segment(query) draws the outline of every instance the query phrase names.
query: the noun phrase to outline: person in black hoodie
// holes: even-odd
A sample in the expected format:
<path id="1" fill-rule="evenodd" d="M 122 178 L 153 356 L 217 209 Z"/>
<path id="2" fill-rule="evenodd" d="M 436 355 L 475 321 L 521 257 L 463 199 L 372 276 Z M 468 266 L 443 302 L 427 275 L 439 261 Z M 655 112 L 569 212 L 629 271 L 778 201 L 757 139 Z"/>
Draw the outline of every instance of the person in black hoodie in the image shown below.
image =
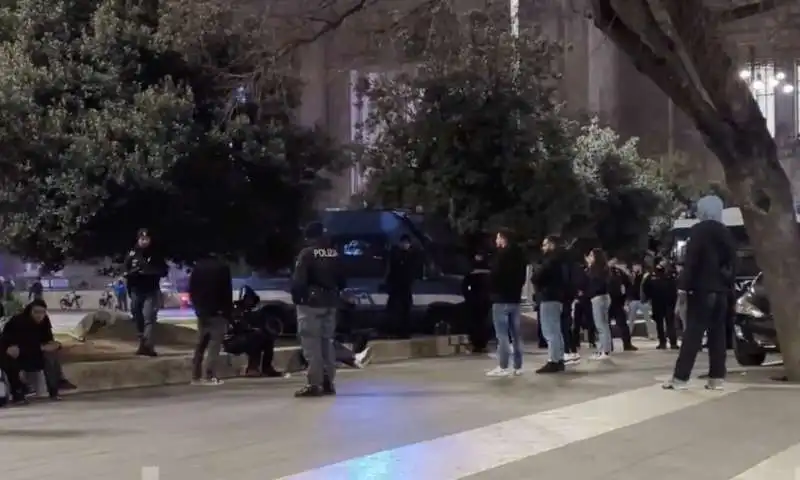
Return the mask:
<path id="1" fill-rule="evenodd" d="M 539 302 L 539 321 L 542 327 L 542 332 L 548 344 L 548 362 L 535 372 L 539 374 L 564 372 L 564 339 L 562 333 L 562 316 L 563 302 L 568 299 L 571 289 L 571 267 L 560 245 L 560 237 L 552 235 L 545 238 L 542 244 L 542 251 L 544 255 L 543 263 L 534 270 L 531 280 L 537 293 Z"/>
<path id="2" fill-rule="evenodd" d="M 652 303 L 652 317 L 656 327 L 659 342 L 657 348 L 662 350 L 667 348 L 667 339 L 671 349 L 678 349 L 674 312 L 677 300 L 677 279 L 667 259 L 662 259 L 657 264 L 652 274 L 648 276 L 643 286 L 643 290 Z"/>
<path id="3" fill-rule="evenodd" d="M 165 260 L 153 246 L 150 234 L 147 229 L 140 229 L 137 234 L 137 241 L 134 249 L 130 251 L 125 260 L 125 275 L 129 292 L 131 313 L 139 334 L 140 342 L 137 354 L 147 356 L 157 356 L 154 346 L 153 331 L 156 323 L 161 300 L 160 279 L 166 276 L 168 272 L 168 267 Z"/>
<path id="4" fill-rule="evenodd" d="M 390 321 L 393 332 L 398 338 L 411 338 L 411 312 L 413 305 L 413 284 L 419 269 L 418 255 L 413 251 L 410 237 L 404 234 L 400 237 L 398 246 L 390 248 L 383 285 L 388 296 L 386 306 L 387 315 Z"/>
<path id="5" fill-rule="evenodd" d="M 192 383 L 217 385 L 222 383 L 217 376 L 218 360 L 222 345 L 228 326 L 232 319 L 233 308 L 232 295 L 232 278 L 230 266 L 222 259 L 215 257 L 210 257 L 197 262 L 189 277 L 189 293 L 198 321 L 197 329 L 198 333 L 198 340 L 194 351 L 193 360 Z M 203 359 L 207 348 L 208 355 L 206 368 L 203 372 Z"/>
<path id="6" fill-rule="evenodd" d="M 55 340 L 50 320 L 48 316 L 45 301 L 36 298 L 26 306 L 22 312 L 12 317 L 6 324 L 0 336 L 0 367 L 5 372 L 11 391 L 12 402 L 22 404 L 26 402 L 25 397 L 27 388 L 21 377 L 23 373 L 44 373 L 49 395 L 52 400 L 59 400 L 59 384 L 64 382 L 59 363 L 53 356 L 62 346 Z"/>
<path id="7" fill-rule="evenodd" d="M 497 343 L 497 351 L 498 367 L 487 372 L 487 376 L 496 377 L 502 377 L 521 374 L 523 355 L 520 327 L 520 307 L 522 292 L 525 281 L 527 262 L 524 252 L 517 244 L 513 242 L 509 231 L 503 230 L 497 233 L 495 240 L 497 251 L 493 257 L 489 274 L 489 284 L 490 298 L 492 302 L 492 317 Z M 511 354 L 511 343 L 513 343 L 513 370 L 509 370 L 509 361 Z"/>
<path id="8" fill-rule="evenodd" d="M 467 330 L 473 354 L 485 353 L 490 339 L 489 313 L 491 309 L 491 305 L 488 264 L 483 253 L 477 253 L 474 258 L 471 272 L 465 276 L 462 285 L 462 291 L 465 301 L 465 315 L 467 322 Z"/>
<path id="9" fill-rule="evenodd" d="M 628 323 L 628 317 L 625 309 L 626 305 L 627 292 L 631 289 L 632 280 L 632 276 L 626 267 L 619 262 L 615 257 L 609 261 L 609 295 L 610 299 L 609 312 L 609 318 L 614 321 L 616 327 L 623 342 L 623 351 L 636 351 L 639 349 L 632 344 L 631 333 Z"/>
<path id="10" fill-rule="evenodd" d="M 722 220 L 724 205 L 721 198 L 711 195 L 701 198 L 697 203 L 697 216 L 700 221 L 691 227 L 681 275 L 678 279 L 679 302 L 686 302 L 686 328 L 681 344 L 672 379 L 663 385 L 665 389 L 686 389 L 698 353 L 702 346 L 703 335 L 708 334 L 709 373 L 706 389 L 721 389 L 726 373 L 726 324 L 730 297 L 734 288 L 736 261 L 735 241 Z"/>

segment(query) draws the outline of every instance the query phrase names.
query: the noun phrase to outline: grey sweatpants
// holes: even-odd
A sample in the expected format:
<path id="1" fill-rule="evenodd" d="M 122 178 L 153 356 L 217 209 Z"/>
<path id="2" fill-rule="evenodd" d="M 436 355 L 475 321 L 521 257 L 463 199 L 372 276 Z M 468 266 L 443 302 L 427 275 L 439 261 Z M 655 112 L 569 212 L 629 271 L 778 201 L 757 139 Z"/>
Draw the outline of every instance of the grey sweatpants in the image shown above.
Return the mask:
<path id="1" fill-rule="evenodd" d="M 198 338 L 193 357 L 193 367 L 192 376 L 193 380 L 198 380 L 202 378 L 203 374 L 203 367 L 204 353 L 208 350 L 205 373 L 205 378 L 216 378 L 220 352 L 227 328 L 228 323 L 227 319 L 221 316 L 213 316 L 198 319 Z"/>
<path id="2" fill-rule="evenodd" d="M 336 308 L 322 308 L 297 305 L 298 331 L 302 349 L 308 363 L 307 379 L 308 385 L 322 386 L 325 378 L 332 382 L 336 373 L 336 353 L 334 343 L 334 338 L 336 327 Z"/>

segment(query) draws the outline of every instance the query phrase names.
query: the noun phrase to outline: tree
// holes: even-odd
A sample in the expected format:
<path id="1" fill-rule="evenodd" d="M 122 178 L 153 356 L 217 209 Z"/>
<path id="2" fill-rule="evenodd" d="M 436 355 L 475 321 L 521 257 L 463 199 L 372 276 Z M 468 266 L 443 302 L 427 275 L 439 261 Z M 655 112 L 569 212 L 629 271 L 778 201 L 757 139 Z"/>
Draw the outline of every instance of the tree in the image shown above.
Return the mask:
<path id="1" fill-rule="evenodd" d="M 708 147 L 720 160 L 732 198 L 741 209 L 746 229 L 751 240 L 759 266 L 763 270 L 788 379 L 800 382 L 800 325 L 795 314 L 800 310 L 800 300 L 795 291 L 800 282 L 800 232 L 796 221 L 790 184 L 779 162 L 777 148 L 759 108 L 748 87 L 738 76 L 738 68 L 723 43 L 724 39 L 720 27 L 724 22 L 779 7 L 783 2 L 753 2 L 745 8 L 739 7 L 729 11 L 713 12 L 700 0 L 665 1 L 643 0 L 591 0 L 591 8 L 595 25 L 606 33 L 619 49 L 631 58 L 638 69 L 657 84 L 694 122 Z"/>
<path id="2" fill-rule="evenodd" d="M 170 259 L 186 263 L 209 251 L 236 257 L 244 255 L 264 265 L 279 246 L 287 247 L 299 232 L 298 221 L 306 215 L 315 192 L 325 187 L 325 172 L 335 168 L 340 153 L 323 133 L 294 124 L 292 111 L 298 104 L 300 82 L 282 60 L 265 50 L 272 34 L 251 18 L 237 19 L 233 7 L 218 0 L 145 2 L 117 0 L 80 0 L 72 3 L 49 0 L 20 0 L 0 12 L 0 63 L 3 69 L 0 91 L 0 244 L 11 252 L 56 266 L 64 261 L 114 255 L 128 250 L 137 227 L 149 226 Z M 263 74 L 265 62 L 274 68 Z M 263 73 L 253 82 L 255 70 Z"/>
<path id="3" fill-rule="evenodd" d="M 524 238 L 537 242 L 547 234 L 561 231 L 576 207 L 581 205 L 580 184 L 572 169 L 569 122 L 560 116 L 555 94 L 558 76 L 552 65 L 559 48 L 533 31 L 523 31 L 517 39 L 492 18 L 473 11 L 467 18 L 456 15 L 445 1 L 400 33 L 400 43 L 412 47 L 404 53 L 413 59 L 413 69 L 362 82 L 360 91 L 374 108 L 363 128 L 370 142 L 364 147 L 359 160 L 368 169 L 369 193 L 376 202 L 389 206 L 424 206 L 425 211 L 448 216 L 460 234 L 471 234 L 500 225 L 512 227 Z"/>
<path id="4" fill-rule="evenodd" d="M 621 254 L 640 253 L 647 249 L 648 234 L 658 234 L 670 225 L 678 206 L 669 184 L 660 170 L 658 161 L 639 156 L 636 138 L 621 142 L 619 135 L 612 129 L 600 127 L 596 119 L 581 128 L 575 142 L 575 152 L 573 167 L 583 187 L 583 193 L 588 199 L 589 208 L 584 212 L 578 211 L 573 214 L 570 229 L 575 237 L 594 239 L 607 251 Z"/>

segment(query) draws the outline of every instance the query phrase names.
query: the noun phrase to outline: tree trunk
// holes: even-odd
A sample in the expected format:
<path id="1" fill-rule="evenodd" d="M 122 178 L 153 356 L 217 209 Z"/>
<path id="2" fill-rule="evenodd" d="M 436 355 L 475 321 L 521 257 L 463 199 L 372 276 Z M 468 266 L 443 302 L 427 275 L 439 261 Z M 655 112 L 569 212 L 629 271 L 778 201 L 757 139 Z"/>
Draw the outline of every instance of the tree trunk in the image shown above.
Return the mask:
<path id="1" fill-rule="evenodd" d="M 729 159 L 723 162 L 728 186 L 735 201 L 741 208 L 744 222 L 759 266 L 762 271 L 771 306 L 787 376 L 790 381 L 800 382 L 800 291 L 800 231 L 796 219 L 790 183 L 779 163 L 774 149 L 767 148 L 767 158 Z"/>

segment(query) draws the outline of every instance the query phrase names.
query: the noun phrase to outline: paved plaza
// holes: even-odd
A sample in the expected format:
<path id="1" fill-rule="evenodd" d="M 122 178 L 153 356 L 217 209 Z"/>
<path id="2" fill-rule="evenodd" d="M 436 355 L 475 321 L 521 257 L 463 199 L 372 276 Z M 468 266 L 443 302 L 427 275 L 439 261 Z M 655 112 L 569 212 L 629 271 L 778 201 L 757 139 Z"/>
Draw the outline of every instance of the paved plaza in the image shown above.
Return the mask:
<path id="1" fill-rule="evenodd" d="M 482 373 L 494 365 L 489 358 L 457 357 L 382 365 L 340 374 L 338 397 L 296 400 L 291 396 L 303 379 L 236 380 L 219 387 L 176 387 L 70 397 L 60 404 L 37 403 L 24 407 L 0 410 L 0 462 L 3 480 L 96 480 L 506 480 L 593 480 L 800 480 L 800 389 L 759 380 L 764 375 L 735 373 L 725 392 L 705 391 L 698 380 L 688 392 L 661 391 L 659 384 L 674 360 L 675 352 L 654 351 L 651 344 L 641 352 L 620 354 L 607 364 L 584 363 L 561 376 L 526 376 L 504 379 L 486 379 Z M 531 369 L 542 361 L 542 353 L 525 356 Z"/>

